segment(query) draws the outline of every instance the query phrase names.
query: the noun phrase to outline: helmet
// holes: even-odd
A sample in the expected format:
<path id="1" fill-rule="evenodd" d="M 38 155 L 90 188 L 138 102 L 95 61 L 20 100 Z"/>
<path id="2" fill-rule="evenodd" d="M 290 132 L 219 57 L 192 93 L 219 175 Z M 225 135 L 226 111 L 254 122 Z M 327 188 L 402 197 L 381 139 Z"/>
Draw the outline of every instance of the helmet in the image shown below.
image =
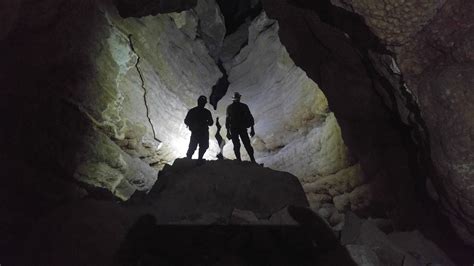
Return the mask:
<path id="1" fill-rule="evenodd" d="M 206 96 L 201 95 L 198 99 L 198 106 L 203 106 L 207 103 L 207 99 Z"/>
<path id="2" fill-rule="evenodd" d="M 241 96 L 241 94 L 237 92 L 235 92 L 233 98 L 231 99 L 236 100 L 240 100 Z"/>

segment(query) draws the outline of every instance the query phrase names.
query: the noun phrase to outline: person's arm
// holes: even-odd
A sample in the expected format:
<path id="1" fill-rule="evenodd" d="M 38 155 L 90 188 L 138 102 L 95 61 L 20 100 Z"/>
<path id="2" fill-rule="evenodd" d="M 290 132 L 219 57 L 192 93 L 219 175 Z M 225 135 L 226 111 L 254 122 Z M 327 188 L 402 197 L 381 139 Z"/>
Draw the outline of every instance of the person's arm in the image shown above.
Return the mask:
<path id="1" fill-rule="evenodd" d="M 226 114 L 226 120 L 225 124 L 227 132 L 226 136 L 229 140 L 231 139 L 230 128 L 230 124 L 229 107 L 231 106 L 227 107 Z"/>
<path id="2" fill-rule="evenodd" d="M 251 129 L 250 136 L 253 137 L 255 136 L 254 123 L 254 119 L 251 113 L 249 108 L 247 107 L 249 106 L 246 106 L 247 116 L 250 121 L 249 120 L 251 127 Z"/>
<path id="3" fill-rule="evenodd" d="M 187 112 L 189 113 L 187 113 L 185 118 L 184 121 L 185 124 L 188 128 L 189 126 L 190 120 L 189 122 L 190 118 L 190 111 Z"/>
<path id="4" fill-rule="evenodd" d="M 255 136 L 254 126 L 252 124 L 251 129 L 250 136 L 253 137 Z"/>
<path id="5" fill-rule="evenodd" d="M 214 122 L 213 121 L 212 115 L 210 111 L 208 111 L 208 119 L 207 123 L 208 121 L 208 126 L 212 126 Z"/>

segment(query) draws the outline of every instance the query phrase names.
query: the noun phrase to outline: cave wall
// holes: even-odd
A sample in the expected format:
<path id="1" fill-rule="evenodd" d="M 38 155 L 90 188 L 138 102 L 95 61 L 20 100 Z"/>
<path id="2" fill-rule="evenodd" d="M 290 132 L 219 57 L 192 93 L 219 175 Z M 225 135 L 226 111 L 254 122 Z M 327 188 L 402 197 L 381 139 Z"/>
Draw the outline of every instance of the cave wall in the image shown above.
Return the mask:
<path id="1" fill-rule="evenodd" d="M 0 244 L 2 250 L 14 250 L 16 246 L 20 246 L 32 223 L 58 206 L 87 197 L 114 200 L 110 193 L 123 200 L 127 199 L 136 191 L 148 191 L 157 179 L 158 170 L 165 164 L 185 154 L 189 138 L 189 131 L 182 122 L 188 109 L 194 106 L 199 95 L 210 95 L 212 87 L 222 74 L 211 56 L 205 42 L 198 36 L 200 12 L 191 10 L 171 15 L 166 14 L 141 18 L 122 18 L 112 1 L 80 1 L 52 0 L 39 2 L 31 1 L 3 1 L 0 10 L 6 23 L 1 23 L 0 46 L 5 51 L 0 67 L 0 81 L 2 85 L 0 101 L 1 118 L 5 126 L 1 131 L 2 165 L 3 169 L 0 190 L 2 205 L 2 230 L 4 236 Z M 212 141 L 209 156 L 213 157 L 217 152 L 217 144 Z M 20 255 L 12 253 L 4 256 L 2 251 L 2 258 Z M 180 10 L 189 8 L 186 4 Z"/>
<path id="2" fill-rule="evenodd" d="M 404 198 L 412 198 L 411 193 L 420 194 L 425 188 L 425 182 L 434 184 L 436 191 L 431 193 L 448 216 L 461 237 L 467 242 L 473 243 L 472 155 L 472 125 L 473 121 L 472 96 L 472 40 L 473 2 L 458 0 L 444 1 L 368 1 L 348 0 L 332 1 L 335 6 L 326 1 L 315 2 L 295 0 L 291 1 L 263 1 L 265 10 L 280 23 L 280 37 L 295 63 L 304 69 L 312 79 L 316 81 L 328 98 L 329 106 L 339 120 L 345 142 L 358 158 L 367 177 L 380 185 L 372 188 L 377 191 L 385 191 L 389 195 L 394 195 L 393 203 L 410 208 Z M 410 215 L 391 213 L 392 217 Z M 353 74 L 334 75 L 341 72 Z M 366 77 L 375 77 L 371 81 Z"/>
<path id="3" fill-rule="evenodd" d="M 408 91 L 412 93 L 419 110 L 419 118 L 416 124 L 423 123 L 426 133 L 421 141 L 426 142 L 423 147 L 430 157 L 434 170 L 429 180 L 437 191 L 435 198 L 442 207 L 459 233 L 467 241 L 473 244 L 474 220 L 472 219 L 474 202 L 472 184 L 474 179 L 472 162 L 474 158 L 472 132 L 474 114 L 472 86 L 474 85 L 473 74 L 473 56 L 472 51 L 474 40 L 473 34 L 474 6 L 471 1 L 429 1 L 423 2 L 407 1 L 403 6 L 390 1 L 381 6 L 369 7 L 356 1 L 348 1 L 347 4 L 364 17 L 372 31 L 394 52 L 394 57 L 399 67 Z M 383 15 L 374 20 L 374 12 L 385 10 Z M 386 16 L 397 17 L 396 21 L 388 20 Z M 402 33 L 395 38 L 397 32 Z"/>
<path id="4" fill-rule="evenodd" d="M 242 93 L 242 101 L 248 105 L 254 115 L 256 136 L 252 140 L 258 162 L 270 168 L 289 172 L 298 177 L 303 184 L 312 208 L 319 209 L 323 203 L 334 204 L 334 198 L 345 194 L 336 206 L 339 211 L 363 209 L 369 205 L 370 191 L 364 190 L 364 179 L 357 161 L 351 155 L 342 138 L 340 128 L 334 114 L 329 110 L 326 98 L 316 83 L 309 78 L 303 70 L 296 66 L 278 37 L 278 22 L 268 18 L 264 12 L 250 23 L 250 27 L 245 31 L 248 35 L 246 45 L 230 60 L 222 60 L 229 76 L 228 96 L 236 92 Z M 218 112 L 224 117 L 225 109 L 232 100 L 227 96 L 219 102 Z M 232 142 L 228 141 L 224 148 L 224 157 L 234 158 Z M 238 42 L 244 29 L 226 37 Z M 355 197 L 348 196 L 356 189 L 362 189 L 367 193 L 351 194 Z M 248 159 L 245 149 L 241 147 L 242 158 Z M 234 48 L 225 46 L 223 57 L 228 55 L 227 51 Z"/>
<path id="5" fill-rule="evenodd" d="M 257 150 L 257 157 L 267 166 L 296 174 L 304 184 L 313 207 L 325 202 L 332 203 L 333 197 L 351 192 L 364 183 L 360 168 L 345 146 L 335 116 L 328 109 L 326 99 L 318 87 L 300 68 L 296 67 L 278 38 L 278 24 L 263 14 L 252 22 L 244 23 L 238 31 L 224 39 L 225 31 L 224 21 L 215 0 L 200 0 L 192 10 L 154 16 L 122 18 L 120 4 L 118 10 L 112 1 L 84 1 L 76 4 L 65 0 L 50 1 L 41 3 L 23 2 L 19 5 L 9 5 L 7 10 L 16 15 L 7 23 L 3 32 L 2 48 L 10 52 L 4 61 L 1 79 L 5 86 L 3 102 L 5 120 L 9 127 L 3 139 L 14 171 L 28 167 L 22 178 L 10 180 L 4 191 L 11 190 L 19 184 L 27 187 L 34 172 L 38 183 L 72 186 L 77 191 L 72 198 L 81 197 L 94 192 L 94 187 L 104 188 L 125 201 L 136 191 L 148 191 L 156 180 L 157 172 L 164 164 L 184 155 L 188 144 L 189 132 L 182 123 L 186 111 L 194 106 L 198 95 L 210 95 L 212 87 L 222 75 L 216 64 L 218 58 L 223 61 L 232 84 L 230 89 L 244 92 L 257 119 L 257 137 L 254 144 Z M 211 138 L 211 147 L 206 154 L 208 159 L 214 158 L 218 151 L 217 143 Z M 271 111 L 281 105 L 284 110 L 282 117 Z M 340 209 L 351 208 L 347 195 Z M 7 115 L 22 112 L 23 120 Z M 232 159 L 232 147 L 228 145 L 226 155 Z M 214 116 L 224 117 L 224 112 L 220 108 Z M 221 108 L 229 103 L 228 97 L 220 104 Z M 47 184 L 43 193 L 48 196 Z M 211 128 L 211 137 L 216 128 Z"/>
<path id="6" fill-rule="evenodd" d="M 126 199 L 136 190 L 149 190 L 157 178 L 157 168 L 184 154 L 190 132 L 183 126 L 182 121 L 188 109 L 194 105 L 199 95 L 209 95 L 211 87 L 221 75 L 202 40 L 187 35 L 180 30 L 172 17 L 165 15 L 151 17 L 122 19 L 111 2 L 82 2 L 75 5 L 64 0 L 56 3 L 24 3 L 26 7 L 17 20 L 28 24 L 19 23 L 3 43 L 5 49 L 11 51 L 4 65 L 12 65 L 2 77 L 15 97 L 26 97 L 22 103 L 31 105 L 26 109 L 32 114 L 24 115 L 37 124 L 25 124 L 12 130 L 22 132 L 31 143 L 31 154 L 54 167 L 56 162 L 77 180 L 108 189 L 121 198 Z M 92 11 L 87 22 L 83 16 L 86 10 Z M 197 26 L 198 15 L 190 18 Z M 25 78 L 27 84 L 14 84 Z M 28 136 L 33 131 L 39 135 Z M 28 76 L 22 79 L 19 74 Z M 149 165 L 157 165 L 155 169 Z"/>

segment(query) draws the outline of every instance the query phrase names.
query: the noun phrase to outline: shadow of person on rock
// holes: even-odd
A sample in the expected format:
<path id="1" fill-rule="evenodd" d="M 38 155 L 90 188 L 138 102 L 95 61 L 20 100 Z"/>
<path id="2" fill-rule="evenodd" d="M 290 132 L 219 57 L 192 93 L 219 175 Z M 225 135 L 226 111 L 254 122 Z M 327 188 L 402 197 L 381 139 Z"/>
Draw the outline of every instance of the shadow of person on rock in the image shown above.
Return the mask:
<path id="1" fill-rule="evenodd" d="M 290 206 L 288 210 L 290 215 L 300 225 L 253 225 L 249 224 L 241 225 L 193 224 L 191 220 L 185 220 L 173 225 L 157 225 L 154 217 L 148 214 L 140 217 L 130 229 L 121 245 L 115 258 L 115 265 L 139 266 L 156 265 L 322 265 L 347 266 L 356 265 L 345 248 L 341 245 L 329 226 L 325 223 L 323 219 L 307 208 Z"/>

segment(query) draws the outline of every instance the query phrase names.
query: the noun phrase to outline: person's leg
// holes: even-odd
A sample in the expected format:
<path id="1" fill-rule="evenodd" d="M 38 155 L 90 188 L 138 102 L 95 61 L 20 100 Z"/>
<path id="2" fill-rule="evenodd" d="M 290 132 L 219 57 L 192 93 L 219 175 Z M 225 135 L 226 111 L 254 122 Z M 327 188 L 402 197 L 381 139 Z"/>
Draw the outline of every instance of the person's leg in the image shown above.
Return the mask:
<path id="1" fill-rule="evenodd" d="M 238 130 L 234 129 L 231 129 L 232 141 L 234 149 L 235 157 L 236 155 L 237 160 L 241 161 L 240 148 L 240 143 L 239 134 Z"/>
<path id="2" fill-rule="evenodd" d="M 245 148 L 252 162 L 255 162 L 254 153 L 254 151 L 251 145 L 249 137 L 247 131 L 247 129 L 242 129 L 239 133 Z"/>
<path id="3" fill-rule="evenodd" d="M 196 149 L 198 144 L 198 140 L 196 135 L 197 134 L 193 132 L 191 135 L 190 140 L 190 141 L 188 149 L 186 156 L 189 159 L 191 159 Z"/>
<path id="4" fill-rule="evenodd" d="M 199 136 L 199 160 L 203 160 L 202 159 L 205 153 L 209 146 L 209 136 L 208 131 L 204 131 L 206 132 L 202 132 Z"/>

